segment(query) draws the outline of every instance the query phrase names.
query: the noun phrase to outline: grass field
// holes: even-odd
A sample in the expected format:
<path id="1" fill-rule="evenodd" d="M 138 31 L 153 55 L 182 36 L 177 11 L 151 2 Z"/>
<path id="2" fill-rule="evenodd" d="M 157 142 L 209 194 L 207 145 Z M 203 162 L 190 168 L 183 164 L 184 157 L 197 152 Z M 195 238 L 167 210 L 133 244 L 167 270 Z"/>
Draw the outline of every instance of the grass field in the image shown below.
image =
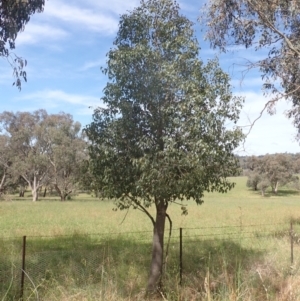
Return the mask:
<path id="1" fill-rule="evenodd" d="M 11 195 L 11 201 L 0 202 L 0 300 L 19 300 L 19 286 L 22 236 L 27 235 L 27 255 L 24 300 L 144 300 L 144 292 L 150 261 L 152 228 L 150 221 L 143 213 L 134 210 L 124 211 L 113 211 L 113 202 L 96 199 L 88 195 L 81 194 L 65 202 L 56 201 L 55 197 L 42 199 L 40 202 L 32 203 L 29 197 L 22 199 Z M 298 192 L 283 188 L 276 197 L 270 194 L 265 197 L 246 188 L 246 177 L 233 178 L 237 185 L 233 190 L 226 194 L 213 193 L 205 195 L 204 202 L 200 207 L 188 201 L 188 216 L 182 216 L 180 206 L 174 204 L 167 208 L 173 222 L 173 231 L 164 281 L 167 300 L 300 300 L 300 245 L 294 244 L 294 262 L 291 266 L 289 222 L 292 218 L 295 222 L 294 229 L 296 233 L 300 232 L 300 196 Z M 179 287 L 179 228 L 183 228 L 183 284 Z"/>

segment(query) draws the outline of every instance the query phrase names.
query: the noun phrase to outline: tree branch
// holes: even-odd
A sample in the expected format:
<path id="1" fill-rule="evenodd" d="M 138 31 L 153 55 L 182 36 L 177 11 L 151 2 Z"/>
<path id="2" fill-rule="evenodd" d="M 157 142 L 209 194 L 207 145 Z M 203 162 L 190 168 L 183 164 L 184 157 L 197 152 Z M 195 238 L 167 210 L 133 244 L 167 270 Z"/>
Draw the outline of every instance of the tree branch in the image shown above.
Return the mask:
<path id="1" fill-rule="evenodd" d="M 166 253 L 164 265 L 165 267 L 165 271 L 166 269 L 167 264 L 169 249 L 170 242 L 172 231 L 172 221 L 169 215 L 166 212 L 166 217 L 168 218 L 170 226 L 169 233 L 168 242 L 166 248 Z"/>
<path id="2" fill-rule="evenodd" d="M 127 194 L 126 195 L 133 203 L 139 207 L 141 211 L 145 213 L 150 219 L 153 225 L 154 227 L 155 225 L 155 221 L 151 214 L 147 211 L 147 209 L 143 206 L 134 198 Z"/>
<path id="3" fill-rule="evenodd" d="M 266 16 L 266 15 L 262 13 L 262 11 L 258 8 L 249 0 L 248 1 L 249 5 L 259 16 L 265 23 L 269 28 L 275 32 L 284 39 L 287 45 L 290 49 L 291 50 L 299 56 L 300 56 L 300 52 L 296 49 L 295 48 L 292 43 L 287 37 L 287 36 L 277 29 L 269 20 Z"/>

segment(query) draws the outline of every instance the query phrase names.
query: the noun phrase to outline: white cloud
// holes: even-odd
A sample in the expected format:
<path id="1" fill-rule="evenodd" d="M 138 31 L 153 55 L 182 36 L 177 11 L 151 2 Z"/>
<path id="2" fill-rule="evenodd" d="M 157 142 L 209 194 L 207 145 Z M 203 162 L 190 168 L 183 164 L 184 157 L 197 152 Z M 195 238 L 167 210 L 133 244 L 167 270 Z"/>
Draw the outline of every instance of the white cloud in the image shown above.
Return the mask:
<path id="1" fill-rule="evenodd" d="M 137 0 L 131 0 L 129 1 L 119 0 L 101 1 L 87 0 L 83 0 L 81 4 L 84 4 L 88 3 L 94 7 L 103 11 L 103 10 L 109 12 L 109 13 L 117 15 L 126 13 L 126 11 L 131 10 L 139 5 L 139 1 Z"/>
<path id="2" fill-rule="evenodd" d="M 265 111 L 261 117 L 257 120 L 248 135 L 244 146 L 245 150 L 243 152 L 239 151 L 237 153 L 241 155 L 250 155 L 252 154 L 257 155 L 269 153 L 288 152 L 295 153 L 300 151 L 299 144 L 295 139 L 296 131 L 291 122 L 285 115 L 285 113 L 292 105 L 281 99 L 276 106 L 276 114 L 271 116 Z M 239 126 L 242 126 L 244 133 L 248 133 L 250 129 L 250 124 L 254 122 L 254 120 L 258 118 L 265 105 L 268 100 L 262 93 L 258 93 L 247 91 L 246 92 L 237 94 L 245 97 L 245 104 L 241 114 L 241 118 L 239 122 Z"/>
<path id="3" fill-rule="evenodd" d="M 83 105 L 87 107 L 92 106 L 99 106 L 101 103 L 99 98 L 97 97 L 86 95 L 75 94 L 67 93 L 63 91 L 59 90 L 45 90 L 43 91 L 39 91 L 34 93 L 28 94 L 19 98 L 19 99 L 26 100 L 37 101 L 41 101 L 54 104 L 61 105 L 62 102 L 72 105 Z"/>
<path id="4" fill-rule="evenodd" d="M 20 33 L 19 34 L 16 40 L 17 47 L 18 46 L 24 44 L 35 44 L 39 42 L 41 40 L 47 40 L 48 43 L 49 41 L 50 40 L 59 40 L 64 38 L 68 36 L 67 32 L 61 29 L 51 25 L 52 26 L 45 24 L 39 24 L 31 22 L 29 22 L 24 31 Z"/>
<path id="5" fill-rule="evenodd" d="M 84 63 L 84 65 L 78 70 L 82 71 L 85 71 L 96 67 L 98 69 L 105 64 L 105 59 L 98 59 L 100 60 L 91 61 Z"/>
<path id="6" fill-rule="evenodd" d="M 115 33 L 118 27 L 118 23 L 117 19 L 102 12 L 100 10 L 98 11 L 73 5 L 64 4 L 63 2 L 52 0 L 54 1 L 49 1 L 45 7 L 44 14 L 52 19 L 53 17 L 65 22 L 78 25 L 83 30 L 90 30 L 103 33 L 103 34 L 108 35 Z"/>
<path id="7" fill-rule="evenodd" d="M 7 63 L 3 57 L 3 65 L 1 61 L 0 72 L 0 84 L 4 84 L 6 85 L 10 83 L 12 84 L 14 80 L 13 74 L 13 70 L 10 65 L 8 61 Z"/>

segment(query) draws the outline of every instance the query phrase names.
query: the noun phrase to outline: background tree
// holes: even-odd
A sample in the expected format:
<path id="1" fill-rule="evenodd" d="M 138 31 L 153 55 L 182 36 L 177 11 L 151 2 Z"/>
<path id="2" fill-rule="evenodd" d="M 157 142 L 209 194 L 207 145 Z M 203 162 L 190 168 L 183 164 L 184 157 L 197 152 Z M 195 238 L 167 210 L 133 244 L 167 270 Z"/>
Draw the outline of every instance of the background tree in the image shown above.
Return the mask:
<path id="1" fill-rule="evenodd" d="M 251 171 L 253 172 L 249 172 L 248 175 L 247 184 L 246 182 L 247 187 L 251 188 L 256 191 L 258 190 L 259 184 L 262 180 L 262 176 L 256 171 Z"/>
<path id="2" fill-rule="evenodd" d="M 192 199 L 199 205 L 203 202 L 202 198 L 205 191 L 213 191 L 226 192 L 235 185 L 226 178 L 238 170 L 237 160 L 232 153 L 242 138 L 241 132 L 234 127 L 238 119 L 241 103 L 240 99 L 232 97 L 228 75 L 221 70 L 216 61 L 211 61 L 205 66 L 198 58 L 199 47 L 189 20 L 180 14 L 178 5 L 170 0 L 150 0 L 141 2 L 140 6 L 129 13 L 121 16 L 117 36 L 114 42 L 114 48 L 109 51 L 107 66 L 103 71 L 108 75 L 109 81 L 104 90 L 103 100 L 107 108 L 99 108 L 95 110 L 92 123 L 85 130 L 91 142 L 90 151 L 92 172 L 102 191 L 104 196 L 117 199 L 116 204 L 120 210 L 131 207 L 143 211 L 150 219 L 153 225 L 152 259 L 147 291 L 152 292 L 160 287 L 163 262 L 165 220 L 169 203 Z M 147 208 L 154 204 L 157 216 L 152 217 Z M 224 127 L 228 122 L 232 125 L 231 129 Z M 182 206 L 183 211 L 187 210 Z"/>
<path id="3" fill-rule="evenodd" d="M 266 177 L 265 178 L 263 174 L 261 177 L 261 181 L 259 182 L 258 187 L 261 191 L 261 195 L 264 196 L 265 196 L 266 189 L 270 186 L 270 182 Z"/>
<path id="4" fill-rule="evenodd" d="M 12 183 L 13 182 L 12 175 L 10 171 L 12 163 L 12 155 L 9 149 L 9 138 L 5 135 L 0 135 L 0 198 L 3 193 L 5 193 Z"/>
<path id="5" fill-rule="evenodd" d="M 211 0 L 205 8 L 201 17 L 207 27 L 207 37 L 210 41 L 213 48 L 218 48 L 224 52 L 231 48 L 238 49 L 239 45 L 262 52 L 262 59 L 252 62 L 245 59 L 247 70 L 250 68 L 258 68 L 262 75 L 264 82 L 263 87 L 268 91 L 273 93 L 272 98 L 266 102 L 265 106 L 261 113 L 267 108 L 272 114 L 274 108 L 274 104 L 282 98 L 292 101 L 292 109 L 288 111 L 288 116 L 292 119 L 298 128 L 300 124 L 300 71 L 299 67 L 300 51 L 300 22 L 299 18 L 300 10 L 300 1 L 274 0 L 263 1 L 257 0 Z M 264 54 L 267 49 L 267 55 Z"/>
<path id="6" fill-rule="evenodd" d="M 259 168 L 260 173 L 265 175 L 266 178 L 269 182 L 273 193 L 277 194 L 279 186 L 283 186 L 293 179 L 293 168 L 292 163 L 289 159 L 285 154 L 276 154 L 274 155 L 266 155 L 262 158 L 260 167 Z"/>
<path id="7" fill-rule="evenodd" d="M 247 163 L 248 169 L 247 173 L 248 177 L 247 186 L 252 188 L 256 190 L 261 187 L 262 191 L 263 196 L 267 187 L 271 186 L 273 194 L 277 194 L 279 187 L 285 185 L 293 180 L 294 174 L 293 162 L 292 157 L 288 154 L 266 154 L 268 155 L 257 157 L 253 156 L 249 157 Z"/>
<path id="8" fill-rule="evenodd" d="M 26 112 L 18 112 L 15 114 L 11 112 L 3 112 L 0 116 L 0 123 L 5 134 L 11 142 L 9 144 L 10 148 L 10 152 L 13 156 L 12 167 L 11 171 L 13 172 L 15 178 L 22 177 L 27 183 L 31 190 L 33 201 L 38 201 L 38 191 L 45 180 L 49 170 L 49 162 L 47 156 L 48 146 L 47 141 L 44 140 L 43 131 L 41 125 L 42 123 L 48 116 L 45 110 L 39 110 L 32 113 Z"/>
<path id="9" fill-rule="evenodd" d="M 21 79 L 27 80 L 27 75 L 23 68 L 26 66 L 26 61 L 11 52 L 15 47 L 15 41 L 19 32 L 22 31 L 30 19 L 30 16 L 36 12 L 42 12 L 45 2 L 44 0 L 28 0 L 24 1 L 14 0 L 0 0 L 0 56 L 7 59 L 12 67 L 14 72 L 15 80 L 14 84 L 21 90 Z"/>
<path id="10" fill-rule="evenodd" d="M 45 128 L 44 137 L 47 141 L 48 147 L 47 155 L 51 165 L 50 174 L 50 181 L 49 182 L 54 188 L 63 202 L 74 191 L 81 175 L 81 164 L 83 160 L 87 159 L 87 149 L 85 141 L 81 131 L 81 126 L 79 122 L 74 122 L 72 116 L 64 113 L 49 115 L 42 126 Z"/>
<path id="11" fill-rule="evenodd" d="M 32 113 L 26 112 L 19 112 L 15 114 L 11 112 L 5 112 L 0 115 L 0 125 L 3 133 L 0 137 L 0 146 L 5 144 L 6 146 L 0 150 L 0 165 L 5 167 L 5 160 L 10 160 L 9 172 L 15 180 L 16 185 L 20 187 L 20 194 L 24 196 L 24 180 L 32 190 L 33 201 L 38 200 L 38 192 L 40 188 L 52 185 L 62 200 L 65 200 L 68 195 L 73 192 L 79 179 L 80 175 L 81 162 L 87 159 L 87 152 L 86 143 L 81 132 L 81 126 L 79 122 L 74 122 L 72 116 L 64 113 L 48 115 L 45 110 L 39 110 Z"/>

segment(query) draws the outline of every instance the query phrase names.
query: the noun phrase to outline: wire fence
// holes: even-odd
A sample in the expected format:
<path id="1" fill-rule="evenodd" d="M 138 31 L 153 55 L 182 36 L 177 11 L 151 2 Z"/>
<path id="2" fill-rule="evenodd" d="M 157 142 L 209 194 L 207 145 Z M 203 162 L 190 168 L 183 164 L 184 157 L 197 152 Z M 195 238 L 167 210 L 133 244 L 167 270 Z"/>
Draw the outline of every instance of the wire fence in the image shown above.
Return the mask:
<path id="1" fill-rule="evenodd" d="M 153 231 L 136 231 L 134 232 L 104 233 L 92 233 L 83 235 L 39 236 L 25 236 L 21 238 L 14 238 L 8 237 L 0 239 L 1 246 L 0 261 L 0 300 L 40 300 L 47 293 L 49 286 L 75 286 L 86 287 L 104 282 L 111 278 L 118 282 L 118 278 L 122 277 L 122 273 L 130 267 L 136 271 L 144 270 L 150 263 Z M 236 225 L 194 228 L 181 228 L 172 230 L 172 237 L 168 237 L 167 228 L 165 240 L 165 249 L 167 253 L 165 261 L 165 271 L 170 267 L 179 275 L 179 282 L 182 283 L 184 275 L 203 262 L 208 262 L 215 252 L 230 252 L 243 251 L 242 257 L 251 249 L 262 252 L 266 251 L 269 247 L 263 242 L 267 239 L 284 239 L 287 243 L 286 255 L 292 264 L 294 260 L 294 244 L 300 242 L 296 227 L 293 223 L 278 223 L 276 224 Z"/>

